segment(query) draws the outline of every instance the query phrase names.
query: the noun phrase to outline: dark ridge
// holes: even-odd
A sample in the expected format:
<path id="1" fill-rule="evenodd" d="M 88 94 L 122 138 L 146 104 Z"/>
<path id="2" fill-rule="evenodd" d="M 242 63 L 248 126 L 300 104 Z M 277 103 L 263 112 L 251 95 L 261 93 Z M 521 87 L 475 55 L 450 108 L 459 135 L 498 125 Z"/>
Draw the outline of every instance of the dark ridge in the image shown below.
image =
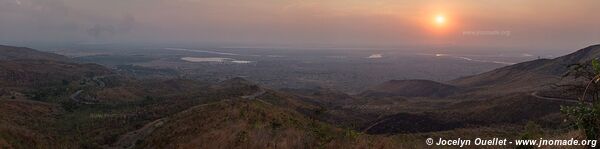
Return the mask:
<path id="1" fill-rule="evenodd" d="M 68 57 L 52 53 L 43 52 L 39 51 L 29 48 L 23 47 L 19 47 L 0 45 L 0 60 L 16 60 L 23 59 L 40 60 L 44 60 L 65 61 L 70 61 Z"/>
<path id="2" fill-rule="evenodd" d="M 459 91 L 459 88 L 454 86 L 433 81 L 427 80 L 393 80 L 386 82 L 369 89 L 358 95 L 368 97 L 390 97 L 394 96 L 413 97 L 443 97 L 451 95 Z"/>

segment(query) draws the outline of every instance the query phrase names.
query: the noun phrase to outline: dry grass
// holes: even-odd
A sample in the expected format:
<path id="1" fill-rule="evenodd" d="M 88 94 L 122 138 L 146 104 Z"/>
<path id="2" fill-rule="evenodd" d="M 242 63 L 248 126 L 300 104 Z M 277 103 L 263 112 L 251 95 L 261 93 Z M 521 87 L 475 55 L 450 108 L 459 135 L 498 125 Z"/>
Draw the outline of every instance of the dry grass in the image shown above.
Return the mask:
<path id="1" fill-rule="evenodd" d="M 31 101 L 20 99 L 14 100 L 0 99 L 0 147 L 5 148 L 44 148 L 50 146 L 57 146 L 62 142 L 55 138 L 56 134 L 50 126 L 57 120 L 54 117 L 60 112 L 55 105 L 41 103 L 36 101 Z"/>
<path id="2" fill-rule="evenodd" d="M 155 147 L 162 148 L 282 148 L 393 148 L 394 144 L 392 139 L 381 136 L 371 136 L 355 132 L 351 130 L 344 130 L 306 117 L 296 112 L 274 106 L 257 101 L 230 101 L 202 107 L 194 109 L 190 111 L 176 115 L 173 119 L 157 130 L 141 144 L 141 148 Z"/>

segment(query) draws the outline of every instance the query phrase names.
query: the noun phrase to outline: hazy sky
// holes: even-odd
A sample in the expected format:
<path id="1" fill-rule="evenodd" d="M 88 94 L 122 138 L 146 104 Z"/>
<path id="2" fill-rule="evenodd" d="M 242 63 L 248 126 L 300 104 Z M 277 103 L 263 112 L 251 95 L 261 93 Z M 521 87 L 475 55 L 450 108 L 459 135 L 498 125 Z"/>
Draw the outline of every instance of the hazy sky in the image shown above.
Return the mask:
<path id="1" fill-rule="evenodd" d="M 297 46 L 326 45 L 344 46 L 403 45 L 441 45 L 523 47 L 573 50 L 587 45 L 600 43 L 600 19 L 599 12 L 600 0 L 533 0 L 529 1 L 517 0 L 454 0 L 450 1 L 420 0 L 409 1 L 405 0 L 0 0 L 0 44 L 22 44 L 49 43 L 83 44 L 94 43 L 175 43 L 263 45 L 293 45 Z M 439 15 L 444 17 L 445 21 L 443 25 L 435 24 L 433 20 Z"/>

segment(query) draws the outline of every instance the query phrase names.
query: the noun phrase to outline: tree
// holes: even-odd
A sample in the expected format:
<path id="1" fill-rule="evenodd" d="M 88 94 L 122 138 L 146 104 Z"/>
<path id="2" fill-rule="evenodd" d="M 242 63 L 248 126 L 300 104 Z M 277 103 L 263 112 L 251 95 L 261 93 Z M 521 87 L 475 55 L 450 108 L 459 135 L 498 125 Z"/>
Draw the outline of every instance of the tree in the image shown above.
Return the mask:
<path id="1" fill-rule="evenodd" d="M 567 118 L 574 128 L 583 130 L 588 139 L 596 139 L 600 138 L 600 106 L 597 101 L 600 97 L 600 62 L 594 58 L 590 63 L 585 64 L 575 64 L 570 66 L 570 71 L 564 77 L 573 77 L 577 80 L 582 80 L 583 83 L 573 85 L 569 85 L 566 91 L 573 91 L 581 95 L 577 99 L 581 102 L 575 106 L 564 106 L 560 108 L 562 112 L 567 115 Z"/>

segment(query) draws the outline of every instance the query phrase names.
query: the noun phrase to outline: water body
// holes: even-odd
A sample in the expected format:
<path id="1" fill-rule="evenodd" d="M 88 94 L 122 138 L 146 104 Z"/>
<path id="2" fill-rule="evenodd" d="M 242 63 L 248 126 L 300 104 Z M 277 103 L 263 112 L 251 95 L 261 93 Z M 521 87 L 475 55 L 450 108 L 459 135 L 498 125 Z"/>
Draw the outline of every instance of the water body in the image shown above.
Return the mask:
<path id="1" fill-rule="evenodd" d="M 382 58 L 383 56 L 383 54 L 373 54 L 368 57 L 367 58 L 373 59 Z"/>
<path id="2" fill-rule="evenodd" d="M 180 59 L 185 61 L 192 62 L 205 62 L 222 63 L 229 63 L 246 64 L 253 63 L 253 61 L 238 60 L 230 58 L 214 57 L 200 58 L 202 57 L 184 57 Z"/>
<path id="3" fill-rule="evenodd" d="M 192 49 L 175 48 L 163 48 L 167 50 L 185 51 L 193 52 L 206 53 L 212 54 L 225 55 L 233 56 L 237 56 L 240 54 L 230 53 L 223 52 L 211 51 L 204 50 Z"/>
<path id="4" fill-rule="evenodd" d="M 451 57 L 461 59 L 468 61 L 478 62 L 489 63 L 494 63 L 506 65 L 512 65 L 517 63 L 508 62 L 498 61 L 494 61 L 482 60 L 474 59 L 462 56 L 459 56 L 447 54 L 435 54 L 436 57 Z"/>

